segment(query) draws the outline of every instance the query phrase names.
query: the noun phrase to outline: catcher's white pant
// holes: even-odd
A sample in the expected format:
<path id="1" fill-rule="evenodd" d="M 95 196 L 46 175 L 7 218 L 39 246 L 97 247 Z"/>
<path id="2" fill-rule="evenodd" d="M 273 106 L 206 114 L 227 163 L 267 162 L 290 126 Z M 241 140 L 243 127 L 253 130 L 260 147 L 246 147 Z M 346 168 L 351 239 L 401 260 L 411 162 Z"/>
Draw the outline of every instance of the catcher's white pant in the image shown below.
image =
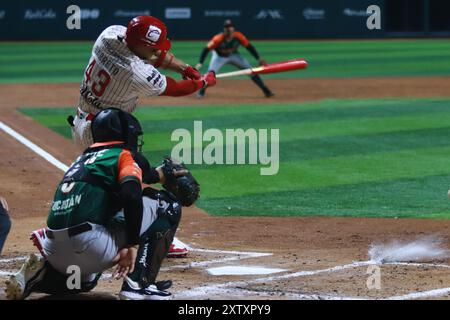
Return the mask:
<path id="1" fill-rule="evenodd" d="M 67 274 L 69 266 L 75 266 L 79 268 L 82 282 L 90 282 L 95 278 L 96 274 L 110 268 L 114 265 L 113 260 L 119 250 L 125 247 L 126 243 L 126 234 L 123 225 L 108 229 L 104 226 L 90 223 L 93 229 L 69 238 L 68 229 L 52 230 L 55 239 L 45 238 L 42 244 L 43 250 L 50 264 L 60 273 Z M 143 216 L 140 233 L 142 235 L 152 224 L 157 218 L 157 213 L 158 201 L 147 197 L 143 197 Z M 73 269 L 70 273 L 72 275 Z"/>
<path id="2" fill-rule="evenodd" d="M 212 57 L 210 62 L 208 70 L 213 71 L 217 73 L 225 64 L 231 64 L 235 66 L 240 69 L 244 69 L 252 67 L 248 60 L 240 54 L 238 53 L 234 53 L 230 55 L 227 57 L 222 57 L 218 55 L 216 51 L 212 51 Z"/>

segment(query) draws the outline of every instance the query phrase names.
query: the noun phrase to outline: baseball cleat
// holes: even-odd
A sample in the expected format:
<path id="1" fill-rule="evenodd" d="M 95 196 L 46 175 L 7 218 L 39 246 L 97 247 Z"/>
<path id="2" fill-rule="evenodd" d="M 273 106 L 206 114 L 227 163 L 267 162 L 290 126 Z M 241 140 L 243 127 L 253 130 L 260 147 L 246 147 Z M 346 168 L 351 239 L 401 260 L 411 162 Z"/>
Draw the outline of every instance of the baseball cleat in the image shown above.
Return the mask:
<path id="1" fill-rule="evenodd" d="M 188 252 L 189 251 L 185 248 L 176 247 L 174 244 L 171 244 L 169 251 L 167 255 L 168 258 L 181 258 L 186 256 Z"/>
<path id="2" fill-rule="evenodd" d="M 141 288 L 138 283 L 134 281 L 127 277 L 125 277 L 122 286 L 121 290 L 118 297 L 122 300 L 169 300 L 173 298 L 170 292 L 158 289 L 157 284 L 151 284 L 145 288 Z"/>
<path id="3" fill-rule="evenodd" d="M 268 98 L 273 97 L 275 94 L 269 90 L 269 91 L 264 92 L 265 97 Z"/>
<path id="4" fill-rule="evenodd" d="M 172 258 L 176 257 L 179 258 L 186 257 L 187 253 L 188 255 L 188 250 L 185 244 L 180 241 L 176 238 L 175 237 L 171 245 L 170 246 L 169 251 L 167 255 L 168 258 Z"/>
<path id="5" fill-rule="evenodd" d="M 162 290 L 164 291 L 169 289 L 172 285 L 172 281 L 170 280 L 163 280 L 155 283 L 156 287 L 160 290 Z"/>
<path id="6" fill-rule="evenodd" d="M 43 241 L 44 241 L 46 237 L 46 233 L 45 232 L 46 228 L 42 228 L 32 232 L 30 235 L 30 239 L 33 243 L 34 246 L 37 247 L 37 248 L 43 257 L 46 258 L 47 256 L 43 248 Z"/>
<path id="7" fill-rule="evenodd" d="M 17 273 L 13 275 L 5 282 L 6 284 L 5 294 L 7 299 L 12 300 L 22 300 L 29 296 L 32 291 L 34 286 L 40 281 L 41 281 L 44 275 L 45 263 L 44 258 L 36 256 L 35 254 L 30 254 L 30 255 Z"/>

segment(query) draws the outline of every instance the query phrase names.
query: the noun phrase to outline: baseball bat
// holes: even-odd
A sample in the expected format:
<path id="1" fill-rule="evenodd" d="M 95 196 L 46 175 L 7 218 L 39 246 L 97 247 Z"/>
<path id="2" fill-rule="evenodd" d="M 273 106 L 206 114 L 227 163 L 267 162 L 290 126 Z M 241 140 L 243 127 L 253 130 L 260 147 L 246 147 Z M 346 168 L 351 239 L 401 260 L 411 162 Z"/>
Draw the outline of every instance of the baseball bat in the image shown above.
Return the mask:
<path id="1" fill-rule="evenodd" d="M 295 59 L 291 60 L 273 63 L 261 66 L 245 69 L 237 71 L 222 73 L 216 75 L 216 78 L 222 78 L 238 76 L 247 75 L 276 73 L 289 71 L 306 68 L 308 64 L 304 59 Z"/>

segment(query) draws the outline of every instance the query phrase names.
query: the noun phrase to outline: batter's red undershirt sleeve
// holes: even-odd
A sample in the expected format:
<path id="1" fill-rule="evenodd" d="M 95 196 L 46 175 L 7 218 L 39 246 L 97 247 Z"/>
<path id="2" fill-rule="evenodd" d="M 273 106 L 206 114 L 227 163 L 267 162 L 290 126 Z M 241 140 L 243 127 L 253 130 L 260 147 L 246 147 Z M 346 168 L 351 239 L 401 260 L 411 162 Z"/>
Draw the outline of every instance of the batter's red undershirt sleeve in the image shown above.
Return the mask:
<path id="1" fill-rule="evenodd" d="M 204 86 L 203 80 L 185 80 L 177 81 L 170 77 L 166 77 L 167 85 L 165 91 L 160 95 L 179 97 L 177 96 L 181 96 L 188 95 L 195 92 L 200 89 Z"/>

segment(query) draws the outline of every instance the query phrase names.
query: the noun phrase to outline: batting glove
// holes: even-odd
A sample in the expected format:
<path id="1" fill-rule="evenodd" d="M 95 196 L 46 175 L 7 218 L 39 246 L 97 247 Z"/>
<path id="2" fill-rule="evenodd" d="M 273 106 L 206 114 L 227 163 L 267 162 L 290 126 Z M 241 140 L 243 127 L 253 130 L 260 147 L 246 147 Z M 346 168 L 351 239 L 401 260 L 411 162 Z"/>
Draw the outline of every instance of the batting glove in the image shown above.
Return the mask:
<path id="1" fill-rule="evenodd" d="M 203 75 L 204 76 L 200 79 L 203 81 L 203 88 L 211 87 L 215 85 L 216 83 L 216 76 L 214 71 L 209 71 L 207 74 Z"/>
<path id="2" fill-rule="evenodd" d="M 191 66 L 189 66 L 183 71 L 182 76 L 184 80 L 188 79 L 193 80 L 199 80 L 201 79 L 201 75 L 200 72 Z"/>

